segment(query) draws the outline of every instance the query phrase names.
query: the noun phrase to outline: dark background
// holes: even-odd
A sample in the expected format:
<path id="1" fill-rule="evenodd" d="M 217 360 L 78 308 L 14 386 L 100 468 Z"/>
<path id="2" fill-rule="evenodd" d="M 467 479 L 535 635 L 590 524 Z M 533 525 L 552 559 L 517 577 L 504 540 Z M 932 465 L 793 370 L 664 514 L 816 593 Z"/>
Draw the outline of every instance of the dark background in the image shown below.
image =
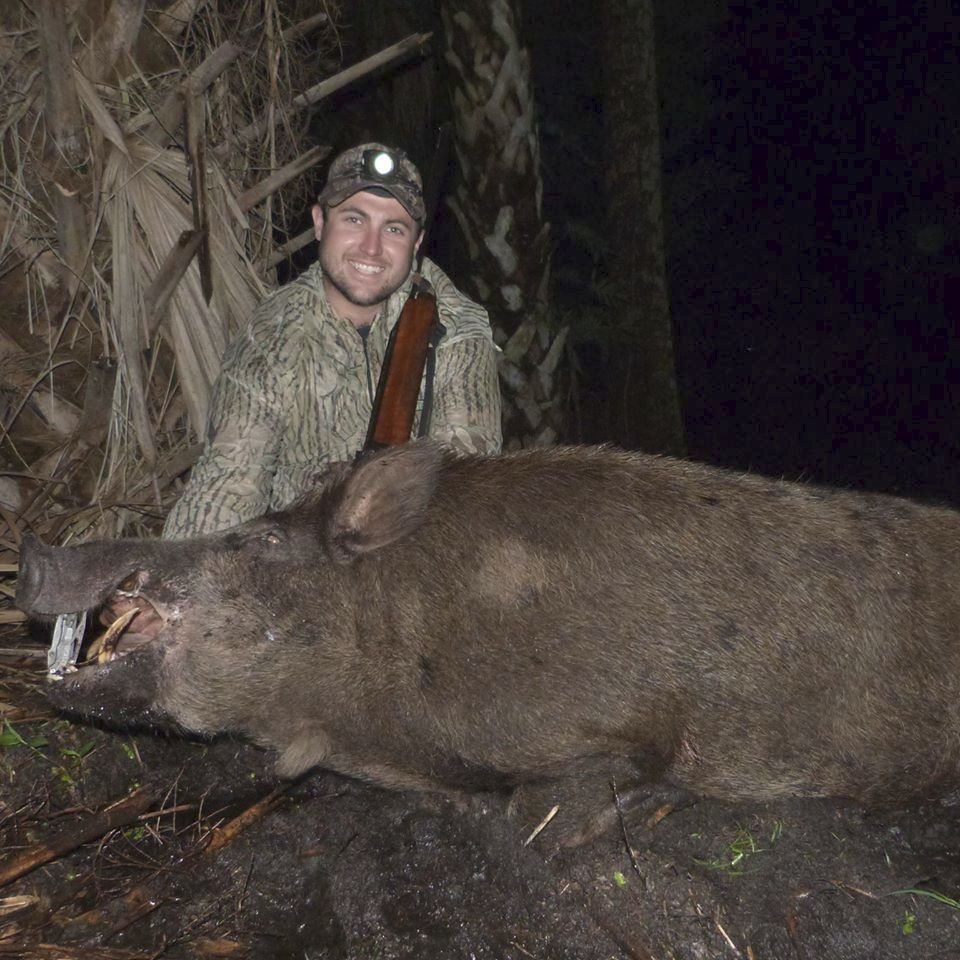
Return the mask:
<path id="1" fill-rule="evenodd" d="M 960 287 L 958 238 L 960 69 L 958 21 L 948 4 L 882 5 L 730 3 L 663 3 L 656 4 L 669 285 L 688 450 L 692 457 L 776 475 L 960 500 L 960 362 L 956 308 Z M 534 61 L 546 177 L 545 212 L 554 225 L 559 298 L 577 297 L 569 284 L 593 265 L 604 241 L 601 67 L 596 12 L 582 2 L 528 0 L 525 28 Z M 602 355 L 587 339 L 579 347 L 588 380 L 603 383 Z"/>

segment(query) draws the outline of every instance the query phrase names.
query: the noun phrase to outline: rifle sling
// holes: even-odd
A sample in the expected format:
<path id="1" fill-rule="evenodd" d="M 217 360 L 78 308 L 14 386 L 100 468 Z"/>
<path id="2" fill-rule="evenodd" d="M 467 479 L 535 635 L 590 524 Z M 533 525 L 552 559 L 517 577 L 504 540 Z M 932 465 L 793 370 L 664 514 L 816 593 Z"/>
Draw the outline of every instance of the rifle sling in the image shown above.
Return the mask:
<path id="1" fill-rule="evenodd" d="M 445 332 L 445 328 L 439 319 L 439 314 L 437 313 L 431 329 L 426 358 L 426 367 L 424 376 L 423 401 L 418 431 L 418 438 L 426 437 L 429 431 L 432 409 L 436 359 L 436 347 Z"/>

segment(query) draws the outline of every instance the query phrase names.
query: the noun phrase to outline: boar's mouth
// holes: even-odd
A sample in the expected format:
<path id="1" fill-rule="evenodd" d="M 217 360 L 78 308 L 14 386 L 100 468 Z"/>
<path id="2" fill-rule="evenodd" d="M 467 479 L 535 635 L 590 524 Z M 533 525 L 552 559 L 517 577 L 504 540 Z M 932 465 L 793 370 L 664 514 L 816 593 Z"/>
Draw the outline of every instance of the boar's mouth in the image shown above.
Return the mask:
<path id="1" fill-rule="evenodd" d="M 102 665 L 120 657 L 127 656 L 160 636 L 166 626 L 168 618 L 161 612 L 160 606 L 142 594 L 118 590 L 109 598 L 101 609 L 100 622 L 107 628 L 90 643 L 80 667 L 92 664 Z"/>
<path id="2" fill-rule="evenodd" d="M 52 704 L 72 716 L 99 721 L 111 727 L 138 729 L 155 725 L 176 725 L 159 704 L 165 647 L 162 641 L 172 620 L 179 619 L 176 605 L 168 607 L 154 597 L 149 597 L 140 589 L 147 579 L 146 572 L 140 571 L 127 578 L 109 594 L 98 610 L 98 622 L 105 627 L 82 651 L 77 665 L 61 673 L 50 674 L 47 695 Z"/>
<path id="3" fill-rule="evenodd" d="M 147 571 L 139 570 L 126 577 L 113 590 L 98 608 L 96 620 L 101 628 L 80 652 L 79 660 L 75 667 L 69 667 L 66 672 L 88 674 L 95 672 L 94 668 L 106 665 L 137 652 L 163 636 L 171 620 L 176 618 L 176 609 L 147 594 L 143 589 L 149 579 Z M 61 675 L 51 674 L 52 679 L 59 679 Z"/>

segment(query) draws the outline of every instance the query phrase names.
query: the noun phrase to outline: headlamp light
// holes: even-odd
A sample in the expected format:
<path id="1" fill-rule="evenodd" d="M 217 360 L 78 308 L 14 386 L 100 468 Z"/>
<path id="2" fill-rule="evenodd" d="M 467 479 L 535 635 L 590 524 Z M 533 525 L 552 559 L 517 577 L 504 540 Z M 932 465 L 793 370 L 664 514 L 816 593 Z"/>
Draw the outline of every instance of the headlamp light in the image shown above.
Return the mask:
<path id="1" fill-rule="evenodd" d="M 388 182 L 397 179 L 396 175 L 398 166 L 398 159 L 392 152 L 383 150 L 367 150 L 363 152 L 361 163 L 363 175 L 371 179 Z"/>

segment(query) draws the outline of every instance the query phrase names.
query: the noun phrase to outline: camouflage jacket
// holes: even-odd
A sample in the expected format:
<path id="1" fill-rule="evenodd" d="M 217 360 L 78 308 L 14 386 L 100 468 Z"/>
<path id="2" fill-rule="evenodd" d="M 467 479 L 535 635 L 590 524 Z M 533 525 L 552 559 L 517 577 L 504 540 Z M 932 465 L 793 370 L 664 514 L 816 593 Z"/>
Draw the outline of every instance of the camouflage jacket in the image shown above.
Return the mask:
<path id="1" fill-rule="evenodd" d="M 182 496 L 168 516 L 162 535 L 173 540 L 226 528 L 292 502 L 325 464 L 352 459 L 364 443 L 387 339 L 409 294 L 413 276 L 387 301 L 364 340 L 350 322 L 335 316 L 327 303 L 318 263 L 264 299 L 247 325 L 227 349 L 212 400 L 206 444 Z M 457 450 L 468 452 L 498 452 L 501 444 L 500 401 L 494 344 L 486 311 L 461 294 L 437 266 L 425 258 L 422 271 L 434 288 L 445 333 L 438 346 L 429 435 Z"/>

